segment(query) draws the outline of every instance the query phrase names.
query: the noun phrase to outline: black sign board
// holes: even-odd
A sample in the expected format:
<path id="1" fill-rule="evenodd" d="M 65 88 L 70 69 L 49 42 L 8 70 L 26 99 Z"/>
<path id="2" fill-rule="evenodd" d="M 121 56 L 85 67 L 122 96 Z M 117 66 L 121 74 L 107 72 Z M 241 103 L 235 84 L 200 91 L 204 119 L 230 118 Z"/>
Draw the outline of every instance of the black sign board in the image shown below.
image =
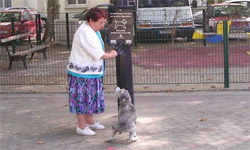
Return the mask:
<path id="1" fill-rule="evenodd" d="M 111 45 L 115 45 L 117 44 L 117 40 L 124 40 L 124 44 L 127 45 L 132 45 L 133 43 L 133 30 L 134 24 L 133 26 L 134 20 L 134 13 L 133 6 L 110 6 L 109 9 L 109 27 L 108 25 L 109 33 L 109 44 Z"/>

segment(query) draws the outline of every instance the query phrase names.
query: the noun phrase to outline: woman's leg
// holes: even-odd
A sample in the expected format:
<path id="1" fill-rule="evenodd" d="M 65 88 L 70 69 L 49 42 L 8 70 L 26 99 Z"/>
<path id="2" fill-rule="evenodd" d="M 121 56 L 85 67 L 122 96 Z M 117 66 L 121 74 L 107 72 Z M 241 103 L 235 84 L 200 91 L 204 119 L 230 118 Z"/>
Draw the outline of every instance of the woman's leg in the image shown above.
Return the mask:
<path id="1" fill-rule="evenodd" d="M 87 124 L 86 120 L 85 115 L 76 115 L 77 117 L 78 123 L 78 127 L 76 129 L 76 133 L 82 135 L 95 135 L 95 132 L 90 129 L 89 128 L 87 125 Z"/>
<path id="2" fill-rule="evenodd" d="M 91 114 L 84 114 L 84 116 L 86 123 L 90 125 L 94 124 L 94 122 L 93 115 Z"/>
<path id="3" fill-rule="evenodd" d="M 94 125 L 93 115 L 91 114 L 82 114 L 80 115 L 76 114 L 78 122 L 78 127 L 82 129 L 84 129 L 87 125 L 88 124 L 92 125 L 93 123 Z"/>
<path id="4" fill-rule="evenodd" d="M 82 129 L 86 129 L 85 128 L 87 125 L 86 118 L 85 120 L 85 115 L 82 114 L 78 115 L 80 114 L 76 114 L 77 119 L 78 123 L 78 127 Z"/>
<path id="5" fill-rule="evenodd" d="M 87 114 L 83 115 L 85 116 L 85 120 L 88 125 L 90 129 L 100 130 L 105 128 L 105 126 L 100 124 L 99 123 L 94 121 L 93 116 L 94 115 Z"/>

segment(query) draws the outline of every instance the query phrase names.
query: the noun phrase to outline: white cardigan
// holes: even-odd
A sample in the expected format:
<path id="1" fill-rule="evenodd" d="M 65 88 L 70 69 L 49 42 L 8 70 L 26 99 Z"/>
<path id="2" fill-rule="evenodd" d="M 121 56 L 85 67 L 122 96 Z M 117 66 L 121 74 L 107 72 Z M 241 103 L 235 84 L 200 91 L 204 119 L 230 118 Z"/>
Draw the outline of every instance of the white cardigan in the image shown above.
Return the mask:
<path id="1" fill-rule="evenodd" d="M 73 43 L 72 44 L 72 48 L 69 59 L 69 63 L 67 67 L 68 71 L 71 72 L 75 73 L 79 75 L 98 75 L 103 74 L 104 68 L 103 64 L 104 66 L 103 59 L 100 58 L 104 55 L 104 50 L 103 50 L 101 42 L 97 35 L 97 33 L 86 23 L 88 22 L 84 22 L 77 30 L 74 35 Z"/>

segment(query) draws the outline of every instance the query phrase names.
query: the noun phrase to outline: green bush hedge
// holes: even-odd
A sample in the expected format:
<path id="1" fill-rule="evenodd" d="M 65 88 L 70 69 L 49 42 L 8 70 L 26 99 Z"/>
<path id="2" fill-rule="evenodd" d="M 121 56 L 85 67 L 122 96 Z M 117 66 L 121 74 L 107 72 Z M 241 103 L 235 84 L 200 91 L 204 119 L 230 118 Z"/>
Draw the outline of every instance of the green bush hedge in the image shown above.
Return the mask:
<path id="1" fill-rule="evenodd" d="M 214 4 L 214 0 L 207 0 L 207 5 L 212 4 Z"/>

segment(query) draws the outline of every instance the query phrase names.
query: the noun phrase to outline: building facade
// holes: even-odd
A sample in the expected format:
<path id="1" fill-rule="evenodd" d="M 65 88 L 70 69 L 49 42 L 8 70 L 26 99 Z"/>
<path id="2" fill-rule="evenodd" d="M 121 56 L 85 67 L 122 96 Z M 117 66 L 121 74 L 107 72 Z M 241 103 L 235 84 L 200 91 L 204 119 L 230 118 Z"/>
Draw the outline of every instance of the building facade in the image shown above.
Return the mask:
<path id="1" fill-rule="evenodd" d="M 59 0 L 60 6 L 60 13 L 73 12 L 80 12 L 87 8 L 92 7 L 99 4 L 105 4 L 114 3 L 115 0 Z M 5 8 L 10 7 L 23 6 L 35 8 L 41 12 L 46 12 L 47 4 L 47 0 L 0 0 L 0 10 L 4 9 Z M 206 6 L 209 0 L 197 0 L 197 6 Z M 213 3 L 220 3 L 227 0 L 213 0 Z M 190 4 L 191 4 L 193 0 L 189 0 Z"/>
<path id="2" fill-rule="evenodd" d="M 69 12 L 67 13 L 76 12 L 80 12 L 87 8 L 92 7 L 99 4 L 105 4 L 110 3 L 110 0 L 59 0 L 60 6 L 60 13 L 64 13 Z M 0 0 L 0 7 L 1 5 L 1 1 L 2 1 L 3 4 L 8 4 L 8 7 L 12 6 L 13 7 L 22 6 L 35 8 L 41 12 L 46 12 L 47 4 L 47 0 Z M 6 8 L 6 5 L 4 5 L 3 8 Z"/>
<path id="3" fill-rule="evenodd" d="M 8 7 L 11 7 L 11 2 L 13 1 L 9 0 L 0 0 L 0 10 L 2 10 Z"/>

